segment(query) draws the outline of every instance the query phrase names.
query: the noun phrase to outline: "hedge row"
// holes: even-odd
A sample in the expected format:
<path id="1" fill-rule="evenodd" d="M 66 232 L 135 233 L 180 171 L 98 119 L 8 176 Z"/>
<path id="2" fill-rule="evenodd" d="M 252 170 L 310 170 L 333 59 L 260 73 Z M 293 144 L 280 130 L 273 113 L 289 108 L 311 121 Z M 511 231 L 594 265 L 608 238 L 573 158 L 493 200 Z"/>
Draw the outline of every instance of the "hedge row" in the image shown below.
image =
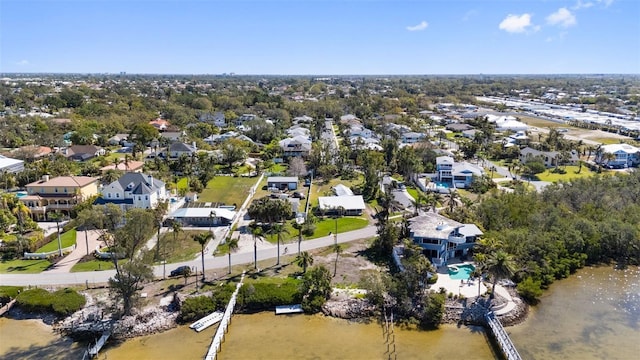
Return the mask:
<path id="1" fill-rule="evenodd" d="M 280 283 L 275 283 L 271 282 L 267 283 L 257 283 L 243 284 L 238 294 L 237 303 L 240 308 L 247 311 L 273 310 L 275 306 L 300 303 L 302 299 L 302 294 L 300 290 L 300 281 L 293 279 L 285 279 Z"/>
<path id="2" fill-rule="evenodd" d="M 56 314 L 64 316 L 69 315 L 79 310 L 85 305 L 86 301 L 85 297 L 74 290 L 66 288 L 52 292 L 43 289 L 37 288 L 23 291 L 16 296 L 17 305 L 27 311 L 36 312 L 52 312 Z"/>

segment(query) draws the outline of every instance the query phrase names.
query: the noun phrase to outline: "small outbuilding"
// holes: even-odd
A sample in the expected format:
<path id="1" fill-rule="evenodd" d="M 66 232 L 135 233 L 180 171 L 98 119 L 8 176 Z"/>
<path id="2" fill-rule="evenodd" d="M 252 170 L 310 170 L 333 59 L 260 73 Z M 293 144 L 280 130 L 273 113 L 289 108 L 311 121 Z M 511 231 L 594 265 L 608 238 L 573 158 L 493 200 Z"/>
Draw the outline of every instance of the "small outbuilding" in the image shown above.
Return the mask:
<path id="1" fill-rule="evenodd" d="M 298 186 L 298 177 L 268 177 L 267 182 L 267 186 L 269 189 L 274 188 L 281 190 L 297 190 Z"/>

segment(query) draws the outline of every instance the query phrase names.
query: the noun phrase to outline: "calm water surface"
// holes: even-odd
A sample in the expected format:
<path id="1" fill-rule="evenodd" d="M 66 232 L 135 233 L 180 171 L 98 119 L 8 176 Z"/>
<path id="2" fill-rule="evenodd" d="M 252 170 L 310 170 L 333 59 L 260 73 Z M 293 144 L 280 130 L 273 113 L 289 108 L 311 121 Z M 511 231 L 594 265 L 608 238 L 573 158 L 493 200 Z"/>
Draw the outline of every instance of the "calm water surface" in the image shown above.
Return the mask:
<path id="1" fill-rule="evenodd" d="M 583 269 L 570 278 L 555 283 L 523 325 L 506 328 L 524 359 L 640 359 L 640 270 L 636 268 L 620 271 L 603 267 Z M 360 324 L 326 317 L 300 315 L 276 316 L 271 311 L 257 314 L 234 316 L 218 359 L 225 360 L 242 359 L 388 359 L 387 348 L 380 324 Z M 397 359 L 491 359 L 495 358 L 483 332 L 477 328 L 445 326 L 440 330 L 429 332 L 395 329 Z M 0 318 L 0 359 L 81 359 L 85 347 L 59 337 L 38 320 L 15 320 Z M 100 355 L 99 359 L 202 359 L 216 330 L 215 326 L 197 334 L 184 325 L 164 333 L 138 338 L 108 347 Z"/>
<path id="2" fill-rule="evenodd" d="M 622 359 L 640 359 L 640 271 L 637 266 L 620 272 L 608 267 L 583 269 L 574 276 L 554 283 L 542 299 L 540 304 L 530 315 L 525 323 L 507 329 L 520 353 L 524 359 Z"/>

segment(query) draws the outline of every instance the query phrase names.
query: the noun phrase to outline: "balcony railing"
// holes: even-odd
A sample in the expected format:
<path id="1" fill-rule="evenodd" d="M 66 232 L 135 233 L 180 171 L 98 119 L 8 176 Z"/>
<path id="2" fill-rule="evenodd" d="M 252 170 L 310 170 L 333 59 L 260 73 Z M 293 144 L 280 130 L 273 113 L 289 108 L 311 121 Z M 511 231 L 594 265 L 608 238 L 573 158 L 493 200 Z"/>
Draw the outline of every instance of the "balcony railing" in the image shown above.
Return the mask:
<path id="1" fill-rule="evenodd" d="M 72 208 L 77 204 L 52 204 L 47 206 L 50 210 L 61 209 L 67 210 Z"/>
<path id="2" fill-rule="evenodd" d="M 450 235 L 448 238 L 448 242 L 458 244 L 462 244 L 466 242 L 466 237 L 461 235 Z"/>

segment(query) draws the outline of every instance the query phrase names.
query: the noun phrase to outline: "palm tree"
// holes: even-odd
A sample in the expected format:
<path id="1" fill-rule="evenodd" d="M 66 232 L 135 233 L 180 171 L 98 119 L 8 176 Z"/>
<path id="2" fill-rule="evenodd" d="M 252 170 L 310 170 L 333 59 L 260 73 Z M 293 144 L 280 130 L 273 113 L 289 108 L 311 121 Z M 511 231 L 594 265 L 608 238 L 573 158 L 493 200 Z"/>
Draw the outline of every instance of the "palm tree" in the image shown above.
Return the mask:
<path id="1" fill-rule="evenodd" d="M 205 233 L 200 233 L 195 236 L 194 239 L 197 242 L 201 245 L 201 249 L 202 269 L 202 282 L 203 280 L 204 282 L 205 278 L 204 253 L 205 245 L 206 245 L 208 241 L 214 239 L 214 235 L 212 233 L 208 232 L 203 232 Z"/>
<path id="2" fill-rule="evenodd" d="M 16 216 L 17 220 L 18 220 L 19 230 L 20 234 L 24 234 L 24 225 L 26 221 L 26 218 L 30 216 L 30 211 L 28 207 L 21 201 L 16 201 L 15 206 L 12 211 L 14 216 Z"/>
<path id="3" fill-rule="evenodd" d="M 231 274 L 231 253 L 237 251 L 237 250 L 239 246 L 239 238 L 232 239 L 231 237 L 228 237 L 226 242 L 228 247 L 228 252 L 229 268 L 228 273 Z"/>
<path id="4" fill-rule="evenodd" d="M 498 280 L 502 279 L 509 278 L 515 273 L 515 264 L 512 256 L 508 253 L 502 250 L 498 250 L 488 255 L 485 264 L 485 269 L 493 278 L 491 298 L 495 297 L 495 288 Z"/>
<path id="5" fill-rule="evenodd" d="M 282 233 L 286 233 L 288 234 L 289 232 L 285 227 L 283 224 L 278 223 L 274 223 L 269 231 L 270 234 L 274 234 L 277 235 L 277 264 L 275 265 L 280 265 L 280 243 L 282 239 Z"/>
<path id="6" fill-rule="evenodd" d="M 257 269 L 257 239 L 263 239 L 263 234 L 262 227 L 258 225 L 255 222 L 250 225 L 251 232 L 254 242 L 254 269 Z"/>
<path id="7" fill-rule="evenodd" d="M 298 230 L 298 256 L 299 256 L 301 252 L 302 232 L 303 226 L 303 222 L 299 222 L 297 219 L 299 218 L 297 218 L 292 221 L 292 227 L 297 230 Z"/>
<path id="8" fill-rule="evenodd" d="M 458 206 L 458 202 L 460 201 L 460 196 L 457 191 L 453 190 L 452 192 L 451 189 L 447 197 L 448 209 L 449 213 L 453 213 L 454 209 Z"/>
<path id="9" fill-rule="evenodd" d="M 313 265 L 314 261 L 314 260 L 312 256 L 309 252 L 305 251 L 298 255 L 298 256 L 296 260 L 297 265 L 303 268 L 303 273 L 306 273 L 307 268 L 312 265 Z"/>
<path id="10" fill-rule="evenodd" d="M 336 254 L 336 257 L 334 265 L 334 272 L 333 276 L 335 277 L 337 272 L 337 265 L 339 258 L 340 255 L 343 251 L 343 249 L 341 245 L 340 244 L 336 244 L 333 246 L 333 250 Z"/>

